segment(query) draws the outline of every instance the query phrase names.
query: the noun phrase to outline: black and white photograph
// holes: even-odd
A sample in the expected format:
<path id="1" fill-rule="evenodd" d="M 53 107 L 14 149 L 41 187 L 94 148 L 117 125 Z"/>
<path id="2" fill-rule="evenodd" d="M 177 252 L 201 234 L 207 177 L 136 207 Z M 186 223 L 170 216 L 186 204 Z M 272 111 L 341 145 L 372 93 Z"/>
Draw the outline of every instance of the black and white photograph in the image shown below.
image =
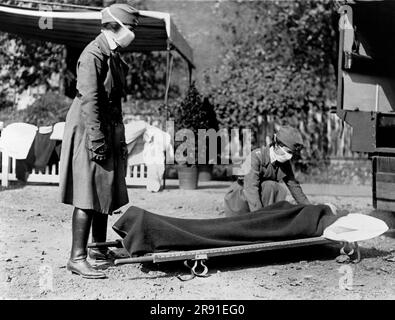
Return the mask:
<path id="1" fill-rule="evenodd" d="M 114 300 L 146 302 L 141 319 L 204 317 L 251 318 L 247 301 L 306 300 L 395 300 L 395 1 L 383 0 L 0 0 L 0 300 Z"/>

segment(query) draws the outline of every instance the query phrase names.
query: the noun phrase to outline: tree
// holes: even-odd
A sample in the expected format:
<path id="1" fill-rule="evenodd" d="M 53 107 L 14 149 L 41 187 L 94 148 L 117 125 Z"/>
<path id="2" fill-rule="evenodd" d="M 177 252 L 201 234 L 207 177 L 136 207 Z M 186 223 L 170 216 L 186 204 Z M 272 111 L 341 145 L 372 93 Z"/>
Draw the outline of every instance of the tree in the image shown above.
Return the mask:
<path id="1" fill-rule="evenodd" d="M 70 67 L 70 72 L 66 72 L 66 48 L 62 45 L 23 38 L 16 35 L 5 33 L 0 33 L 0 108 L 13 105 L 15 94 L 22 93 L 27 87 L 45 86 L 47 91 L 59 91 L 59 83 L 53 83 L 49 80 L 54 74 L 75 76 L 75 64 L 80 52 L 69 52 L 72 56 Z M 127 91 L 134 99 L 153 100 L 163 98 L 165 93 L 166 65 L 166 55 L 162 52 L 152 52 L 147 53 L 125 53 L 125 59 L 130 66 L 127 78 L 128 87 Z M 103 0 L 90 1 L 86 0 L 62 0 L 63 3 L 91 6 L 102 6 Z M 180 91 L 177 80 L 171 87 L 169 94 L 170 98 L 178 96 Z M 119 2 L 129 2 L 141 10 L 147 9 L 144 0 L 138 1 L 115 1 Z M 7 1 L 6 4 L 17 5 L 22 5 L 36 8 L 39 4 L 25 3 L 14 1 Z M 177 55 L 174 60 L 174 72 L 178 72 L 181 68 L 181 58 Z M 75 94 L 75 90 L 68 90 L 71 94 Z M 75 86 L 72 78 L 69 83 Z"/>
<path id="2" fill-rule="evenodd" d="M 224 35 L 222 41 L 224 50 L 222 63 L 212 72 L 207 72 L 204 90 L 209 94 L 216 107 L 216 111 L 222 126 L 228 128 L 237 127 L 253 129 L 254 134 L 254 143 L 258 142 L 257 135 L 261 117 L 272 116 L 277 123 L 287 122 L 300 128 L 308 145 L 306 157 L 323 157 L 322 153 L 315 152 L 323 129 L 321 125 L 307 123 L 308 113 L 317 111 L 324 112 L 328 106 L 327 101 L 335 98 L 335 83 L 334 61 L 336 61 L 336 40 L 333 22 L 334 9 L 332 1 L 326 0 L 311 1 L 299 0 L 297 1 L 259 1 L 238 3 L 236 8 L 224 11 L 223 20 Z"/>

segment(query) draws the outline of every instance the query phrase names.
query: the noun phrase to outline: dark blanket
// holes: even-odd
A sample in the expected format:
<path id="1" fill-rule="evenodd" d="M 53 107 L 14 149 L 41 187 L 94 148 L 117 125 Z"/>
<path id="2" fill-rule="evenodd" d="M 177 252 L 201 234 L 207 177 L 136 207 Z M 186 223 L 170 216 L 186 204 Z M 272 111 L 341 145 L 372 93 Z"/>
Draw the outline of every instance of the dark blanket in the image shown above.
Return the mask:
<path id="1" fill-rule="evenodd" d="M 51 140 L 50 137 L 52 133 L 40 134 L 42 133 L 37 132 L 36 136 L 30 149 L 26 159 L 26 163 L 29 169 L 35 169 L 44 170 L 46 166 L 56 163 L 60 160 L 55 148 L 57 144 L 57 140 Z"/>
<path id="2" fill-rule="evenodd" d="M 173 250 L 190 250 L 243 245 L 259 242 L 270 242 L 321 236 L 325 228 L 334 222 L 339 217 L 334 215 L 329 207 L 325 205 L 295 205 L 283 201 L 257 211 L 234 217 L 211 219 L 186 219 L 176 218 L 154 214 L 137 207 L 130 207 L 112 227 L 123 239 L 123 245 L 130 255 L 140 255 L 157 252 Z"/>

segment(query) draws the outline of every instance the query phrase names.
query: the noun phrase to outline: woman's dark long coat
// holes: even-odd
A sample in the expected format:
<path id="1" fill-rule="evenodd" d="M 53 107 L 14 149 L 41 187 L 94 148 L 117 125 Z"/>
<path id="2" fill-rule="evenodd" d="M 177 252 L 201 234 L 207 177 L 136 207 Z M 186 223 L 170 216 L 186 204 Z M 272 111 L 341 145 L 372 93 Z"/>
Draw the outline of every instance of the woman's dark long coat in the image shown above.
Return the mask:
<path id="1" fill-rule="evenodd" d="M 72 205 L 81 209 L 88 209 L 109 215 L 115 210 L 128 203 L 128 197 L 125 180 L 126 160 L 123 150 L 125 143 L 125 131 L 122 119 L 121 99 L 125 82 L 124 77 L 127 67 L 118 55 L 111 51 L 104 34 L 101 34 L 85 48 L 80 57 L 77 66 L 77 95 L 73 102 L 67 115 L 62 145 L 60 165 L 60 184 L 61 202 Z M 104 138 L 109 150 L 107 159 L 102 162 L 91 161 L 90 151 Z"/>

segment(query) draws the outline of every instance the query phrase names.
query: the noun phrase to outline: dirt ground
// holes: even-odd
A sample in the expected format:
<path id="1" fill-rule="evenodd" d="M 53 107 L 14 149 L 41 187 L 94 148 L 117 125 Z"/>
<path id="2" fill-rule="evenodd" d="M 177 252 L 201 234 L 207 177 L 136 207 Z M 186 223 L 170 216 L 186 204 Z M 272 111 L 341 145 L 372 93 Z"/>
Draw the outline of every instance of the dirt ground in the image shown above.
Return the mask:
<path id="1" fill-rule="evenodd" d="M 395 263 L 388 258 L 395 254 L 395 232 L 361 243 L 363 260 L 358 264 L 348 264 L 352 272 L 353 285 L 348 291 L 339 287 L 342 264 L 335 261 L 339 253 L 339 245 L 323 245 L 311 247 L 208 259 L 209 277 L 201 277 L 188 281 L 179 281 L 178 275 L 188 276 L 188 271 L 181 261 L 161 264 L 106 265 L 98 266 L 106 271 L 108 278 L 100 280 L 88 280 L 69 273 L 65 268 L 71 244 L 71 217 L 72 207 L 57 202 L 58 186 L 14 186 L 0 191 L 0 299 L 189 299 L 237 299 L 391 299 L 395 299 Z M 173 185 L 159 193 L 150 193 L 143 188 L 129 188 L 129 194 L 132 204 L 156 213 L 185 218 L 212 218 L 224 216 L 222 209 L 223 196 L 229 183 L 225 182 L 200 183 L 199 190 L 185 191 Z M 367 196 L 339 196 L 333 186 L 329 195 L 310 194 L 309 198 L 315 203 L 333 202 L 341 208 L 354 212 L 372 213 L 371 197 Z M 119 239 L 110 226 L 120 217 L 114 214 L 109 221 L 108 240 Z M 393 229 L 395 217 L 389 213 L 373 213 L 381 216 Z"/>

